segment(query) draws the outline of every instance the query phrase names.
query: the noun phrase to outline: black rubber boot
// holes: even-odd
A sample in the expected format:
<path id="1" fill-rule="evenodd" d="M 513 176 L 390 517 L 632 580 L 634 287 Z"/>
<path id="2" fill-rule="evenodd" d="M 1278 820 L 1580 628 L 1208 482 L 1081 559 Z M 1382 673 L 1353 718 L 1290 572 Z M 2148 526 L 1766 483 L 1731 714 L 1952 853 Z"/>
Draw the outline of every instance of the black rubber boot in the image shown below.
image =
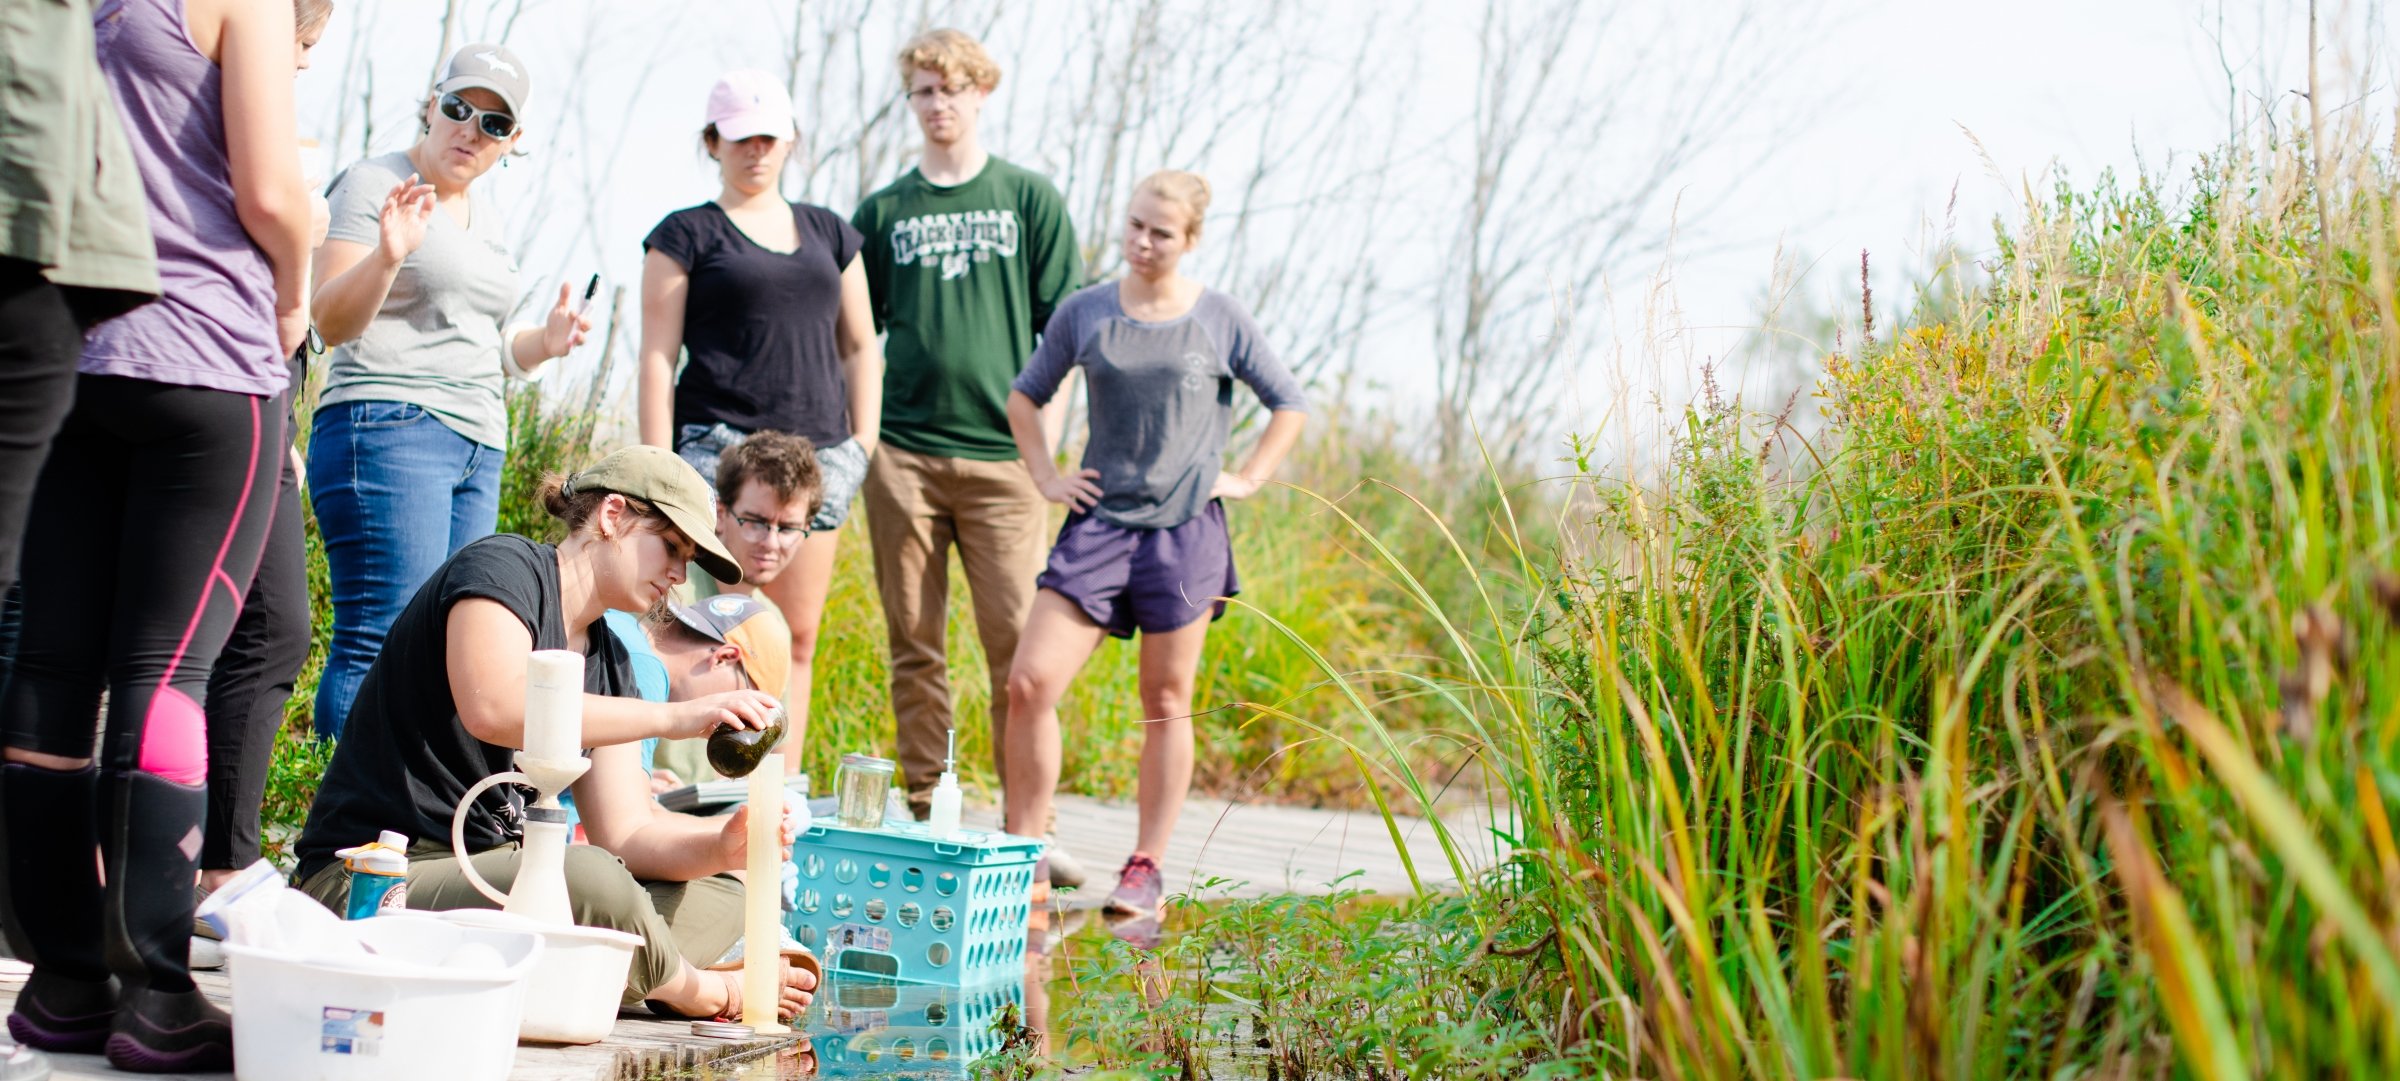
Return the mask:
<path id="1" fill-rule="evenodd" d="M 230 1017 L 195 988 L 187 968 L 194 907 L 193 883 L 201 846 L 206 794 L 204 786 L 178 784 L 145 772 L 111 773 L 106 903 L 107 957 L 125 987 L 105 1050 L 111 1066 L 131 1072 L 194 1072 L 231 1070 L 233 1062 Z"/>
<path id="2" fill-rule="evenodd" d="M 116 1011 L 116 996 L 103 952 L 102 889 L 98 869 L 98 770 L 60 772 L 11 763 L 0 768 L 0 875 L 0 917 L 13 953 L 35 967 L 9 1018 L 9 1031 L 19 1043 L 47 1051 L 91 1054 L 102 1050 Z"/>

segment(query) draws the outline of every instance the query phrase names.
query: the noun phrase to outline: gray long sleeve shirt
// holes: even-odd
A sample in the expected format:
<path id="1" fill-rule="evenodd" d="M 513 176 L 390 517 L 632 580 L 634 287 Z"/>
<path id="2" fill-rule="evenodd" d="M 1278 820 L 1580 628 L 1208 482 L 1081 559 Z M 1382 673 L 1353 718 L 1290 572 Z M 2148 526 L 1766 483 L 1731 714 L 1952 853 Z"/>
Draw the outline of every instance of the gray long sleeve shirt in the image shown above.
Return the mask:
<path id="1" fill-rule="evenodd" d="M 1231 425 L 1234 380 L 1245 382 L 1270 410 L 1306 410 L 1307 402 L 1300 383 L 1277 357 L 1248 313 L 1232 297 L 1207 289 L 1187 314 L 1171 321 L 1143 322 L 1130 318 L 1119 303 L 1117 282 L 1085 287 L 1065 300 L 1051 316 L 1040 345 L 1012 385 L 1039 405 L 1047 403 L 1072 367 L 1085 369 L 1091 430 L 1082 465 L 1098 471 L 1103 495 L 1092 514 L 1127 528 L 1172 528 L 1200 514 L 1221 467 Z"/>

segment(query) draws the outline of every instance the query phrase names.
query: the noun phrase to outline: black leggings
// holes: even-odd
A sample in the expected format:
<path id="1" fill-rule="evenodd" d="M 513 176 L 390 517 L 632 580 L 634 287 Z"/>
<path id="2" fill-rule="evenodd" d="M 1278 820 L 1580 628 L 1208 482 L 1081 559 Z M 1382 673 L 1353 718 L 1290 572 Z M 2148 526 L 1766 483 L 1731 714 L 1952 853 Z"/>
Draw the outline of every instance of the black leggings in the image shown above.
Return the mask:
<path id="1" fill-rule="evenodd" d="M 79 375 L 76 401 L 41 475 L 25 540 L 22 639 L 0 716 L 6 746 L 71 758 L 92 757 L 101 692 L 108 691 L 108 711 L 98 755 L 105 769 L 146 772 L 181 785 L 199 785 L 205 777 L 205 722 L 201 706 L 210 674 L 252 581 L 274 512 L 285 444 L 277 402 L 254 396 L 143 380 Z"/>
<path id="2" fill-rule="evenodd" d="M 208 737 L 208 802 L 200 867 L 205 870 L 239 870 L 260 858 L 261 807 L 274 740 L 309 649 L 312 617 L 307 586 L 303 509 L 287 443 L 278 442 L 275 449 L 281 465 L 274 512 L 258 568 L 238 618 L 209 678 L 205 703 Z M 298 388 L 297 374 L 278 411 L 288 430 L 293 419 L 288 404 Z"/>
<path id="3" fill-rule="evenodd" d="M 49 282 L 34 263 L 0 257 L 0 592 L 4 592 L 18 574 L 20 543 L 33 490 L 50 442 L 71 405 L 83 335 L 67 292 Z"/>

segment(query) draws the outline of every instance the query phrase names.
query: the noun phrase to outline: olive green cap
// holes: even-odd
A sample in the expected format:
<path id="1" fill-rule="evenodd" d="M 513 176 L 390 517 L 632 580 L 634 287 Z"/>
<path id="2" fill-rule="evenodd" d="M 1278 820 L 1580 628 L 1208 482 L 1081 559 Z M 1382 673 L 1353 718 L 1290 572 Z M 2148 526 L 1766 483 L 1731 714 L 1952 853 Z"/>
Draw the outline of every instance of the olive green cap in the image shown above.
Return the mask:
<path id="1" fill-rule="evenodd" d="M 593 491 L 610 492 L 644 500 L 658 508 L 697 548 L 694 561 L 722 583 L 735 584 L 743 581 L 740 567 L 715 534 L 715 494 L 695 469 L 676 454 L 656 446 L 634 445 L 613 451 L 586 468 L 570 475 L 565 481 L 564 494 Z"/>

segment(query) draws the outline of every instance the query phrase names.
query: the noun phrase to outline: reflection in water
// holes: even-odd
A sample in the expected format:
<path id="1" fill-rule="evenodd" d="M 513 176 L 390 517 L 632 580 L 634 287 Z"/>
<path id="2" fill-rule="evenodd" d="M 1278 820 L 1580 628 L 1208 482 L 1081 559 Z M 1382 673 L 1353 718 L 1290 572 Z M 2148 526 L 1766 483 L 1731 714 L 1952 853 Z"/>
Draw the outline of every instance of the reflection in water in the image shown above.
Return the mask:
<path id="1" fill-rule="evenodd" d="M 1140 949 L 1156 951 L 1164 939 L 1163 925 L 1157 916 L 1145 916 L 1138 918 L 1109 921 L 1108 929 L 1111 937 Z"/>
<path id="2" fill-rule="evenodd" d="M 831 977 L 816 999 L 805 1026 L 814 1049 L 820 1077 L 965 1078 L 969 1064 L 1002 1050 L 1008 1037 L 997 1021 L 1026 1015 L 1027 986 L 1040 987 L 1038 978 L 1028 981 L 1022 973 L 1017 978 L 958 988 L 898 983 L 854 977 Z"/>
<path id="3" fill-rule="evenodd" d="M 1010 1029 L 1020 1042 L 1047 1026 L 1048 958 L 1029 948 L 1024 969 L 1017 977 L 966 987 L 925 986 L 830 972 L 801 1025 L 805 1039 L 778 1052 L 674 1076 L 679 1081 L 779 1081 L 802 1078 L 873 1078 L 900 1081 L 962 1081 L 970 1076 L 972 1063 L 1008 1048 Z"/>
<path id="4" fill-rule="evenodd" d="M 914 984 L 830 972 L 801 1026 L 806 1038 L 775 1053 L 669 1075 L 663 1081 L 781 1081 L 804 1078 L 861 1078 L 966 1081 L 977 1061 L 1002 1052 L 1048 1056 L 1053 1050 L 1049 1033 L 1054 998 L 1073 995 L 1073 960 L 1113 938 L 1147 951 L 1159 949 L 1166 936 L 1158 918 L 1100 921 L 1086 911 L 1037 911 L 1030 922 L 1024 968 L 1016 977 L 962 988 Z M 1152 957 L 1135 969 L 1148 999 L 1163 995 L 1164 974 Z"/>

